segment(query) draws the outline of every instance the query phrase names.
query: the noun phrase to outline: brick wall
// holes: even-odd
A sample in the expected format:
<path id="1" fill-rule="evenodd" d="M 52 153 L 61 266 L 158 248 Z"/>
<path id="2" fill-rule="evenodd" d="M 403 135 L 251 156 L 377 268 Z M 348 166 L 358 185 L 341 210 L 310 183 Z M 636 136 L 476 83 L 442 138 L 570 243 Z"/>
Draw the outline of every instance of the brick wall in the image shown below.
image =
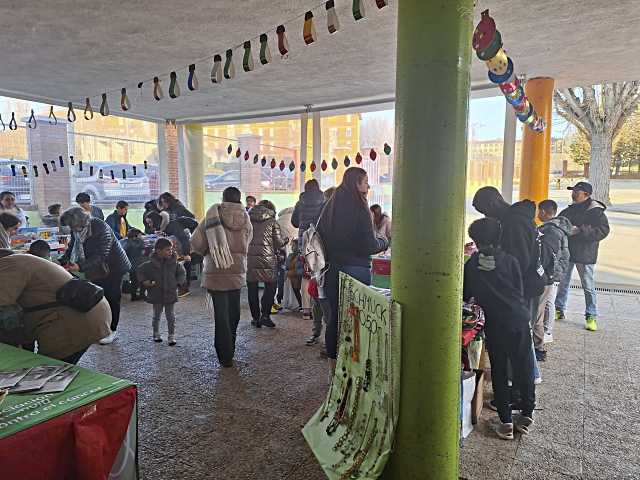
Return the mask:
<path id="1" fill-rule="evenodd" d="M 178 144 L 177 127 L 174 122 L 167 122 L 165 129 L 165 138 L 167 153 L 167 168 L 169 181 L 168 183 L 170 192 L 177 196 L 179 195 L 179 184 L 178 161 Z"/>

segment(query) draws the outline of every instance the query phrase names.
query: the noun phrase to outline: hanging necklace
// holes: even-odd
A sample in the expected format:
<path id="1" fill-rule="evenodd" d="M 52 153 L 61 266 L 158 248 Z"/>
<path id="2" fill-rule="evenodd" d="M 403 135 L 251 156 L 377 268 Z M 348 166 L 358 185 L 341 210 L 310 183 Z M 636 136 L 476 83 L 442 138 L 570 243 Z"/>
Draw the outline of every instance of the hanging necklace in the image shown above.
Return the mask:
<path id="1" fill-rule="evenodd" d="M 338 400 L 338 407 L 336 411 L 332 420 L 326 428 L 327 435 L 331 436 L 336 430 L 344 415 L 345 410 L 348 398 L 352 385 L 352 380 L 353 379 L 349 378 L 344 388 L 342 398 Z"/>
<path id="2" fill-rule="evenodd" d="M 372 372 L 372 362 L 370 357 L 371 349 L 371 337 L 373 333 L 369 332 L 368 346 L 367 353 L 367 357 L 365 363 L 365 369 L 363 387 L 364 392 L 368 392 L 371 384 Z"/>

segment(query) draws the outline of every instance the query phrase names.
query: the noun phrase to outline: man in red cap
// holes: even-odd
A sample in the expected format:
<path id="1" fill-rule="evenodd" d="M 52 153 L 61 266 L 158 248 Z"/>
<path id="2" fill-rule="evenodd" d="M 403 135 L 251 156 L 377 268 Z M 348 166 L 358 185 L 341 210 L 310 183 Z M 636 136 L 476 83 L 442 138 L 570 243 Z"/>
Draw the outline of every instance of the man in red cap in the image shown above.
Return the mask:
<path id="1" fill-rule="evenodd" d="M 597 331 L 597 306 L 594 275 L 598 254 L 599 242 L 608 236 L 610 229 L 608 220 L 605 214 L 606 206 L 602 203 L 592 198 L 593 189 L 591 184 L 584 182 L 578 182 L 575 186 L 567 188 L 572 191 L 573 204 L 562 211 L 560 215 L 570 220 L 573 225 L 569 239 L 570 262 L 564 278 L 560 282 L 555 304 L 556 308 L 556 320 L 564 320 L 570 281 L 574 266 L 577 267 L 584 293 L 586 306 L 585 312 L 586 330 Z"/>

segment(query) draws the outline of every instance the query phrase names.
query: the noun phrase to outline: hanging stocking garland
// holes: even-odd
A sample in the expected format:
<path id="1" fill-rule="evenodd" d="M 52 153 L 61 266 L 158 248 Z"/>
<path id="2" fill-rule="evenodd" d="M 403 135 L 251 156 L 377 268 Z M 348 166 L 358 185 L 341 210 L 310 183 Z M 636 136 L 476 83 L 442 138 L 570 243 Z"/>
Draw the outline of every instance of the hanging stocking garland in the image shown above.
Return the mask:
<path id="1" fill-rule="evenodd" d="M 107 94 L 103 92 L 102 97 L 102 102 L 100 108 L 100 112 L 102 116 L 108 116 L 110 112 L 107 99 Z"/>
<path id="2" fill-rule="evenodd" d="M 301 172 L 305 172 L 306 170 L 306 166 L 305 162 L 303 162 L 300 164 L 300 168 Z"/>
<path id="3" fill-rule="evenodd" d="M 36 165 L 33 165 L 34 176 L 37 177 L 39 177 L 38 169 Z"/>
<path id="4" fill-rule="evenodd" d="M 362 163 L 363 159 L 363 158 L 360 152 L 357 152 L 355 159 L 358 165 Z"/>
<path id="5" fill-rule="evenodd" d="M 164 98 L 164 94 L 162 88 L 159 77 L 155 76 L 153 80 L 154 84 L 153 96 L 156 101 L 160 101 Z"/>
<path id="6" fill-rule="evenodd" d="M 49 120 L 48 121 L 50 125 L 57 125 L 58 121 L 56 116 L 54 112 L 53 106 L 51 106 L 50 108 L 49 117 L 48 115 Z"/>
<path id="7" fill-rule="evenodd" d="M 53 160 L 50 162 L 52 167 L 53 172 L 57 172 L 57 166 L 54 160 Z"/>
<path id="8" fill-rule="evenodd" d="M 177 74 L 174 70 L 170 74 L 170 79 L 169 94 L 170 98 L 174 99 L 179 97 L 181 93 L 178 81 L 177 80 Z"/>
<path id="9" fill-rule="evenodd" d="M 83 162 L 81 159 L 78 163 L 78 165 L 79 171 L 83 171 Z"/>
<path id="10" fill-rule="evenodd" d="M 64 168 L 64 161 L 62 155 L 61 156 L 60 154 L 58 159 L 60 168 Z"/>
<path id="11" fill-rule="evenodd" d="M 214 62 L 211 73 L 211 79 L 212 83 L 220 84 L 222 81 L 222 59 L 221 55 L 217 54 L 214 57 Z"/>
<path id="12" fill-rule="evenodd" d="M 311 166 L 310 164 L 310 168 L 311 172 L 315 172 L 317 168 L 315 161 L 312 161 Z"/>
<path id="13" fill-rule="evenodd" d="M 257 164 L 259 161 L 259 155 L 257 154 L 255 154 L 253 158 L 253 164 Z"/>
<path id="14" fill-rule="evenodd" d="M 13 165 L 10 165 L 11 170 L 12 172 L 12 176 L 16 176 L 16 169 L 15 165 L 11 164 Z"/>
<path id="15" fill-rule="evenodd" d="M 94 166 L 92 165 L 90 165 L 89 170 L 89 176 L 92 177 L 94 173 Z"/>
<path id="16" fill-rule="evenodd" d="M 237 157 L 235 158 L 240 158 L 242 154 L 240 148 L 238 148 L 235 155 Z"/>
<path id="17" fill-rule="evenodd" d="M 122 178 L 125 179 L 126 179 L 126 170 L 124 169 L 122 169 Z"/>
<path id="18" fill-rule="evenodd" d="M 73 167 L 75 165 L 74 156 L 72 155 L 69 156 L 70 162 L 70 163 Z"/>
<path id="19" fill-rule="evenodd" d="M 268 42 L 268 34 L 264 33 L 260 35 L 260 42 L 261 46 L 260 51 L 260 61 L 262 65 L 266 65 L 272 61 L 272 56 Z"/>
<path id="20" fill-rule="evenodd" d="M 344 157 L 344 163 L 345 167 L 349 167 L 351 163 L 351 161 L 348 155 Z"/>
<path id="21" fill-rule="evenodd" d="M 248 161 L 250 157 L 249 152 L 250 151 L 246 151 L 244 155 L 244 160 L 247 161 Z"/>
<path id="22" fill-rule="evenodd" d="M 288 168 L 292 173 L 295 169 L 295 165 L 294 161 L 291 161 Z"/>
<path id="23" fill-rule="evenodd" d="M 386 155 L 390 155 L 392 150 L 390 145 L 387 143 L 385 143 L 383 148 Z"/>
<path id="24" fill-rule="evenodd" d="M 276 162 L 275 158 L 272 158 L 270 165 L 271 169 L 274 169 L 275 168 L 277 163 Z"/>
<path id="25" fill-rule="evenodd" d="M 43 167 L 45 171 L 46 175 L 49 175 L 50 173 L 48 165 L 45 163 L 43 163 Z"/>
<path id="26" fill-rule="evenodd" d="M 249 72 L 253 71 L 255 67 L 254 65 L 254 61 L 251 49 L 251 41 L 245 41 L 243 46 L 244 50 L 243 63 L 243 69 L 245 72 Z"/>
<path id="27" fill-rule="evenodd" d="M 98 173 L 98 178 L 102 180 L 104 177 L 103 169 L 101 168 Z"/>
<path id="28" fill-rule="evenodd" d="M 227 151 L 229 155 L 232 153 L 233 149 L 232 145 L 230 143 L 227 148 Z"/>
<path id="29" fill-rule="evenodd" d="M 68 102 L 68 107 L 67 120 L 72 123 L 76 121 L 76 116 L 75 111 L 74 111 L 72 102 Z"/>
<path id="30" fill-rule="evenodd" d="M 372 148 L 370 151 L 369 156 L 372 161 L 375 161 L 377 157 L 377 152 Z"/>
<path id="31" fill-rule="evenodd" d="M 136 165 L 133 165 L 132 170 L 133 168 L 133 175 L 136 176 L 137 176 L 137 169 Z"/>
<path id="32" fill-rule="evenodd" d="M 224 79 L 233 79 L 235 76 L 235 67 L 233 61 L 233 50 L 229 48 L 226 52 L 226 61 L 224 67 Z"/>
<path id="33" fill-rule="evenodd" d="M 121 91 L 121 98 L 120 103 L 122 111 L 126 111 L 130 110 L 131 106 L 131 104 L 126 91 L 126 88 L 122 88 Z"/>
<path id="34" fill-rule="evenodd" d="M 331 164 L 332 167 L 335 171 L 338 168 L 339 164 L 336 158 L 334 157 Z"/>
<path id="35" fill-rule="evenodd" d="M 84 112 L 84 116 L 85 120 L 91 120 L 93 119 L 94 113 L 92 107 L 90 103 L 90 98 L 88 97 L 87 96 L 86 100 Z"/>
<path id="36" fill-rule="evenodd" d="M 23 165 L 21 168 L 22 172 L 24 178 L 27 178 L 28 176 L 28 174 L 27 167 Z"/>
<path id="37" fill-rule="evenodd" d="M 280 165 L 279 163 L 279 167 L 280 171 L 284 171 L 284 170 L 286 167 L 284 160 L 281 160 Z"/>
<path id="38" fill-rule="evenodd" d="M 9 123 L 9 129 L 14 131 L 18 129 L 17 124 L 15 117 L 15 113 L 13 112 L 12 111 L 11 118 L 11 119 Z"/>
<path id="39" fill-rule="evenodd" d="M 365 13 L 365 0 L 353 0 L 352 8 L 352 12 L 355 20 L 358 21 L 364 18 L 366 14 Z"/>
<path id="40" fill-rule="evenodd" d="M 322 171 L 326 171 L 328 166 L 326 160 L 323 160 L 321 164 L 321 167 Z"/>
<path id="41" fill-rule="evenodd" d="M 33 129 L 37 128 L 37 121 L 35 117 L 34 111 L 35 110 L 31 109 L 31 114 L 28 120 L 27 124 L 28 128 Z"/>
<path id="42" fill-rule="evenodd" d="M 315 27 L 313 21 L 313 15 L 312 11 L 308 11 L 305 15 L 305 20 L 303 30 L 303 37 L 305 44 L 310 45 L 316 41 L 317 35 Z"/>
<path id="43" fill-rule="evenodd" d="M 263 156 L 261 160 L 261 166 L 264 167 L 266 166 L 267 162 L 267 161 L 266 157 Z"/>
<path id="44" fill-rule="evenodd" d="M 195 72 L 196 66 L 196 64 L 192 64 L 188 66 L 189 72 L 189 74 L 187 82 L 188 89 L 191 91 L 196 91 L 199 87 L 199 83 Z"/>
<path id="45" fill-rule="evenodd" d="M 328 0 L 325 5 L 327 13 L 327 27 L 330 34 L 332 34 L 338 31 L 340 27 L 339 20 L 337 14 L 335 10 L 335 4 L 334 0 Z"/>
<path id="46" fill-rule="evenodd" d="M 278 38 L 278 48 L 281 55 L 284 56 L 288 54 L 289 50 L 289 45 L 284 25 L 279 25 L 276 30 Z"/>

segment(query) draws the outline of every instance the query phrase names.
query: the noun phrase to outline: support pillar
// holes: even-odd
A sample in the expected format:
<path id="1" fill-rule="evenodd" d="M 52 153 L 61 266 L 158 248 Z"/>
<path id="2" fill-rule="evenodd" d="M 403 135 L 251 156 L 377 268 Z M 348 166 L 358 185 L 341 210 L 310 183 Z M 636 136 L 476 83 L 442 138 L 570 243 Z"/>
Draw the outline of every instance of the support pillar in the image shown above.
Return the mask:
<path id="1" fill-rule="evenodd" d="M 403 307 L 400 417 L 395 448 L 384 478 L 408 480 L 457 480 L 459 466 L 460 324 L 467 146 L 473 0 L 402 0 L 398 4 L 396 91 L 396 130 L 393 196 L 394 229 L 393 234 L 392 295 Z"/>
<path id="2" fill-rule="evenodd" d="M 205 207 L 204 202 L 205 198 L 204 177 L 203 140 L 203 128 L 201 124 L 190 124 L 185 126 L 185 150 L 187 177 L 187 194 L 188 204 L 190 209 L 197 219 L 203 219 L 205 212 Z"/>
<path id="3" fill-rule="evenodd" d="M 320 112 L 313 112 L 312 116 L 313 122 L 313 160 L 317 167 L 316 171 L 312 173 L 312 177 L 316 179 L 322 187 L 322 171 L 320 167 L 322 160 L 322 130 L 321 123 L 322 121 Z M 309 167 L 306 171 L 310 171 Z"/>
<path id="4" fill-rule="evenodd" d="M 308 133 L 308 124 L 309 116 L 308 112 L 303 112 L 300 117 L 300 162 L 307 165 Z M 304 191 L 305 175 L 301 175 L 299 179 L 299 191 L 302 192 Z M 315 131 L 315 121 L 313 125 L 314 133 Z M 312 145 L 312 148 L 315 149 L 315 145 Z"/>
<path id="5" fill-rule="evenodd" d="M 552 100 L 554 88 L 554 80 L 550 78 L 534 78 L 527 81 L 525 88 L 526 95 L 533 104 L 537 112 L 546 121 L 547 126 L 543 132 L 537 133 L 528 128 L 524 128 L 522 147 L 522 152 L 520 186 L 520 199 L 529 199 L 537 203 L 548 198 L 549 184 L 550 158 L 552 119 Z"/>
<path id="6" fill-rule="evenodd" d="M 509 103 L 505 101 L 505 114 L 504 137 L 503 148 L 502 177 L 501 188 L 503 197 L 508 203 L 512 203 L 513 199 L 513 182 L 515 158 L 517 119 L 513 108 Z"/>

